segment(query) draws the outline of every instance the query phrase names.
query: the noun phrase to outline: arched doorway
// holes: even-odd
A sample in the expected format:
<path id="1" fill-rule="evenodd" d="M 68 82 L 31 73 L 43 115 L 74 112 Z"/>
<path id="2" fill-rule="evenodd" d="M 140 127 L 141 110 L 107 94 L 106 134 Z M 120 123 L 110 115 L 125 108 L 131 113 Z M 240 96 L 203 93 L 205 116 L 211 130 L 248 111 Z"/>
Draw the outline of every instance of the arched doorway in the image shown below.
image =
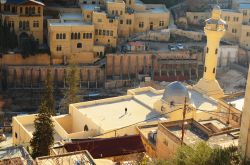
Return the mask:
<path id="1" fill-rule="evenodd" d="M 23 44 L 25 44 L 29 38 L 29 36 L 26 32 L 22 32 L 19 36 L 19 43 L 22 48 Z"/>

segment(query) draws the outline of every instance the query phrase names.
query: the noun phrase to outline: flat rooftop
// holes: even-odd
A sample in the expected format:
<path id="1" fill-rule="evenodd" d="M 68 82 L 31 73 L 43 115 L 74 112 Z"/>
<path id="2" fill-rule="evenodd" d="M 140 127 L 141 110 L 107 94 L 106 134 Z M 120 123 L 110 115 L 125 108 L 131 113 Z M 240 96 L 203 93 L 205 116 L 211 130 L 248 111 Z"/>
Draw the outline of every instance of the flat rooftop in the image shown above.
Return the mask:
<path id="1" fill-rule="evenodd" d="M 98 5 L 90 4 L 80 4 L 81 9 L 86 10 L 88 10 L 93 11 L 96 7 L 100 7 Z"/>
<path id="2" fill-rule="evenodd" d="M 71 20 L 76 21 L 82 21 L 83 19 L 83 18 L 81 13 L 60 13 L 59 17 L 60 15 L 60 19 L 65 20 L 63 21 L 68 21 L 70 20 L 73 21 Z"/>
<path id="3" fill-rule="evenodd" d="M 195 108 L 202 110 L 211 111 L 217 110 L 217 102 L 214 100 L 205 96 L 200 93 L 196 91 L 191 89 L 191 90 L 189 89 L 190 100 L 190 104 Z M 196 112 L 199 113 L 199 112 L 200 111 Z"/>
<path id="4" fill-rule="evenodd" d="M 230 106 L 230 104 L 237 109 L 241 111 L 243 111 L 244 103 L 245 99 L 243 94 L 242 96 L 240 96 L 238 97 L 225 99 L 225 102 L 229 104 Z"/>
<path id="5" fill-rule="evenodd" d="M 215 126 L 217 128 L 221 130 L 227 128 L 227 125 L 224 123 L 216 119 L 211 119 L 213 120 L 199 121 L 200 124 L 204 125 L 211 124 Z"/>
<path id="6" fill-rule="evenodd" d="M 188 145 L 193 145 L 201 141 L 205 141 L 212 147 L 227 147 L 231 145 L 238 145 L 238 136 L 235 136 L 235 133 L 239 132 L 239 130 L 233 130 L 226 132 L 222 132 L 215 134 L 214 134 L 202 125 L 201 125 L 196 121 L 189 120 L 185 122 L 185 126 L 184 143 Z M 180 140 L 182 136 L 182 129 L 181 125 L 182 121 L 177 121 L 173 124 L 163 123 L 162 124 L 166 129 Z"/>
<path id="7" fill-rule="evenodd" d="M 164 90 L 151 90 L 147 88 L 140 88 L 133 90 L 135 94 L 132 95 L 122 96 L 114 98 L 92 101 L 90 102 L 73 104 L 81 113 L 91 119 L 105 131 L 113 130 L 131 125 L 147 120 L 154 118 L 154 119 L 150 121 L 159 120 L 163 120 L 162 116 L 160 116 L 160 112 L 157 112 L 154 108 L 155 103 L 163 97 Z M 207 98 L 201 94 L 193 90 L 189 90 L 190 96 L 190 104 L 198 109 L 209 111 L 213 111 L 217 109 L 217 102 L 209 98 Z M 127 113 L 124 112 L 127 107 Z"/>
<path id="8" fill-rule="evenodd" d="M 143 102 L 143 98 L 147 98 L 147 92 L 145 93 L 141 93 L 139 97 L 139 99 L 133 98 L 135 97 L 126 98 L 118 97 L 119 99 L 118 100 L 106 103 L 99 103 L 87 106 L 77 106 L 78 110 L 88 117 L 92 119 L 96 124 L 101 126 L 104 131 L 107 131 L 116 129 L 128 126 L 128 125 L 132 125 L 137 123 L 140 122 L 154 118 L 154 120 L 157 120 L 160 114 L 151 108 L 153 106 L 151 103 L 147 103 Z M 127 113 L 125 113 L 125 108 L 127 108 Z"/>
<path id="9" fill-rule="evenodd" d="M 30 124 L 24 124 L 23 126 L 30 134 L 34 134 L 33 133 L 35 130 L 34 123 Z M 60 137 L 60 136 L 56 131 L 56 129 L 54 135 L 54 140 L 56 141 L 60 141 L 64 139 Z"/>
<path id="10" fill-rule="evenodd" d="M 187 123 L 189 124 L 185 124 L 185 130 L 184 143 L 188 145 L 193 145 L 200 141 L 207 141 L 209 137 L 209 135 L 201 130 L 201 129 L 196 126 L 192 123 Z M 165 126 L 169 131 L 170 132 L 176 136 L 177 138 L 181 139 L 182 135 L 182 129 L 180 125 L 176 125 L 172 126 Z"/>

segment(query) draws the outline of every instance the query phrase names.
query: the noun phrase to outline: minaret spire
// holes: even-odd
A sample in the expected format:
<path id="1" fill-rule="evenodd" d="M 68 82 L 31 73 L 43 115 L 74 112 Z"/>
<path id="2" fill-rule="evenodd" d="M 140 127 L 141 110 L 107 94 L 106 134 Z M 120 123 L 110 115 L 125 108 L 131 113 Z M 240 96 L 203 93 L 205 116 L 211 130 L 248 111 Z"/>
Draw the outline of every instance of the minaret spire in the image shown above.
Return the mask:
<path id="1" fill-rule="evenodd" d="M 206 50 L 205 63 L 203 77 L 193 88 L 200 92 L 213 97 L 216 98 L 223 97 L 224 93 L 216 79 L 216 75 L 217 61 L 218 56 L 217 56 L 221 38 L 222 38 L 227 28 L 227 26 L 226 22 L 221 19 L 221 11 L 220 7 L 216 5 L 213 9 L 212 13 L 212 17 L 206 20 L 206 24 L 204 28 L 204 31 L 207 37 L 207 43 Z"/>

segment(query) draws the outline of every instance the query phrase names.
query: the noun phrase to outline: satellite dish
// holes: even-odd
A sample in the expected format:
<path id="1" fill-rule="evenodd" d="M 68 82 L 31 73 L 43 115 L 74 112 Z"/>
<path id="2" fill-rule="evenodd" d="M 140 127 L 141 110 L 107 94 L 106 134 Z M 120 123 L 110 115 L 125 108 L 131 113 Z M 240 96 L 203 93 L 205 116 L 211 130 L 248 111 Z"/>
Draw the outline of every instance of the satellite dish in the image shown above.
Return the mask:
<path id="1" fill-rule="evenodd" d="M 5 4 L 7 0 L 0 0 L 1 5 L 2 4 Z"/>

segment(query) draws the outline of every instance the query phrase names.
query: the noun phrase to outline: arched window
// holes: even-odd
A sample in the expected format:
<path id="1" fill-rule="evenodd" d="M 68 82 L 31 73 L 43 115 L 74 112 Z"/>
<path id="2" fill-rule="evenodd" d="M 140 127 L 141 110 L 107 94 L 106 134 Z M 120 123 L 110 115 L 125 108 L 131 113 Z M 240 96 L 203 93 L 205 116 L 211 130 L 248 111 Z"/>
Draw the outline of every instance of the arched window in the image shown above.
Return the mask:
<path id="1" fill-rule="evenodd" d="M 19 21 L 19 28 L 22 28 L 22 21 Z"/>
<path id="2" fill-rule="evenodd" d="M 60 34 L 60 38 L 61 40 L 63 36 L 61 32 Z"/>
<path id="3" fill-rule="evenodd" d="M 215 52 L 216 55 L 218 53 L 218 49 L 216 49 Z"/>
<path id="4" fill-rule="evenodd" d="M 56 39 L 59 39 L 59 34 L 57 32 L 56 36 Z"/>
<path id="5" fill-rule="evenodd" d="M 32 7 L 32 14 L 35 14 L 35 7 Z"/>
<path id="6" fill-rule="evenodd" d="M 77 34 L 77 39 L 80 39 L 80 33 Z"/>
<path id="7" fill-rule="evenodd" d="M 213 73 L 215 73 L 215 68 L 213 68 Z"/>
<path id="8" fill-rule="evenodd" d="M 77 43 L 77 48 L 82 48 L 82 43 Z"/>
<path id="9" fill-rule="evenodd" d="M 77 39 L 77 33 L 74 33 L 74 39 Z"/>
<path id="10" fill-rule="evenodd" d="M 63 33 L 63 39 L 66 39 L 66 35 L 67 34 Z"/>
<path id="11" fill-rule="evenodd" d="M 74 39 L 74 33 L 71 33 L 71 39 Z"/>
<path id="12" fill-rule="evenodd" d="M 29 21 L 26 21 L 26 27 L 29 28 Z"/>
<path id="13" fill-rule="evenodd" d="M 29 10 L 28 14 L 29 12 L 29 15 L 32 14 L 32 7 L 29 7 L 28 11 Z"/>
<path id="14" fill-rule="evenodd" d="M 28 14 L 28 7 L 25 7 L 25 14 Z"/>
<path id="15" fill-rule="evenodd" d="M 87 125 L 84 126 L 84 131 L 88 131 L 89 129 Z"/>
<path id="16" fill-rule="evenodd" d="M 209 50 L 207 46 L 207 51 L 206 51 L 208 54 Z"/>
<path id="17" fill-rule="evenodd" d="M 39 6 L 38 8 L 38 14 L 42 13 L 41 12 L 41 10 Z"/>

